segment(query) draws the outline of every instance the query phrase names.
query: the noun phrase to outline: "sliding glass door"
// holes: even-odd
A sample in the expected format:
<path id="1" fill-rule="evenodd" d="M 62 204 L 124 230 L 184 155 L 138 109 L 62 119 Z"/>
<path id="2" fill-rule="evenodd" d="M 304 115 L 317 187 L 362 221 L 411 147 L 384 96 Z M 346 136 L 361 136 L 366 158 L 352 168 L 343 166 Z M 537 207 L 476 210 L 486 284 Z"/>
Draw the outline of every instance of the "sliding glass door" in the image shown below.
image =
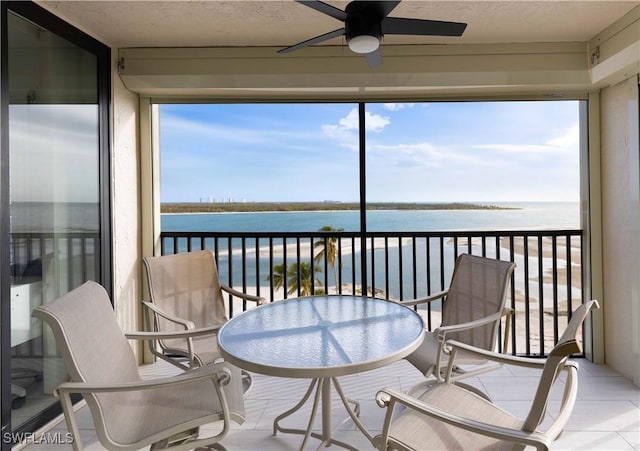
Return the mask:
<path id="1" fill-rule="evenodd" d="M 9 417 L 12 431 L 31 431 L 57 410 L 57 401 L 52 394 L 54 388 L 67 376 L 49 328 L 31 317 L 32 308 L 56 298 L 88 280 L 95 280 L 109 286 L 108 230 L 104 227 L 109 205 L 107 183 L 105 124 L 105 99 L 109 99 L 101 89 L 101 70 L 108 66 L 108 49 L 84 38 L 75 39 L 59 34 L 43 10 L 11 4 L 6 12 L 6 69 L 3 73 L 7 90 L 3 92 L 4 122 L 8 136 L 3 137 L 2 164 L 7 164 L 8 172 L 1 181 L 3 190 L 2 220 L 7 232 L 3 237 L 2 270 L 6 272 L 2 280 L 2 329 L 11 331 L 2 335 L 3 432 Z"/>

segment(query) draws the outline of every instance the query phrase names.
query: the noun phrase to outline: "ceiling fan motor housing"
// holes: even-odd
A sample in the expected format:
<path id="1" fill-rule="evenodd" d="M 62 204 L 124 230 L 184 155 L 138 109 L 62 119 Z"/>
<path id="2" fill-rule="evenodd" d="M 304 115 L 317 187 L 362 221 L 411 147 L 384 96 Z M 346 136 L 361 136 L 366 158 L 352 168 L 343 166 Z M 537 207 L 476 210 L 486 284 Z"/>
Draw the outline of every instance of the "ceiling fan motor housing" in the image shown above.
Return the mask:
<path id="1" fill-rule="evenodd" d="M 286 53 L 333 39 L 344 36 L 351 51 L 355 53 L 364 55 L 369 67 L 374 68 L 382 64 L 382 55 L 379 47 L 383 37 L 383 31 L 388 35 L 456 36 L 461 36 L 466 27 L 466 23 L 452 22 L 395 17 L 387 17 L 402 0 L 352 0 L 346 7 L 344 11 L 320 0 L 295 0 L 296 2 L 344 23 L 344 27 L 323 34 L 279 50 L 278 53 Z"/>
<path id="2" fill-rule="evenodd" d="M 345 22 L 345 36 L 348 43 L 352 38 L 364 35 L 373 36 L 381 40 L 383 35 L 381 23 L 384 18 L 383 12 L 375 2 L 363 1 L 353 1 L 347 5 L 345 11 L 347 15 Z"/>

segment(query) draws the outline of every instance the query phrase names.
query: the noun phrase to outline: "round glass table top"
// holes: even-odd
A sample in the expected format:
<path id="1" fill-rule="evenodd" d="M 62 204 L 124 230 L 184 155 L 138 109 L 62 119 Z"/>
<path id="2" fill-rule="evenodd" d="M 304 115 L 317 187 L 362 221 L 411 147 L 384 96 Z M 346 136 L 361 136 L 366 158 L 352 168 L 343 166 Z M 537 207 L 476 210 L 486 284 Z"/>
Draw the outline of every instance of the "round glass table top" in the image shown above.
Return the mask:
<path id="1" fill-rule="evenodd" d="M 418 347 L 424 337 L 424 327 L 421 317 L 410 308 L 390 301 L 362 296 L 330 295 L 292 298 L 267 304 L 241 314 L 226 322 L 219 332 L 218 337 L 221 353 L 225 359 L 244 369 L 270 375 L 288 377 L 333 377 L 380 367 L 404 357 Z"/>

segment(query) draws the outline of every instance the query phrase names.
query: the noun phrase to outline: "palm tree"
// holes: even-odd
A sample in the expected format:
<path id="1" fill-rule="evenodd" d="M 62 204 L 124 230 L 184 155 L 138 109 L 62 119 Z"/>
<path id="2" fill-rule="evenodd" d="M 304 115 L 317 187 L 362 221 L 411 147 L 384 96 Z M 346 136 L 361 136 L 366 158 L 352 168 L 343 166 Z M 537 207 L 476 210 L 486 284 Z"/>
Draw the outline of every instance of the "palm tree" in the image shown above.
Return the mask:
<path id="1" fill-rule="evenodd" d="M 334 274 L 334 282 L 337 288 L 338 280 L 336 266 L 336 261 L 338 250 L 338 235 L 326 237 L 314 243 L 314 247 L 319 249 L 313 260 L 318 264 L 326 257 L 327 263 L 332 267 Z M 329 225 L 325 225 L 317 231 L 324 232 L 332 232 L 339 233 L 345 230 L 341 228 L 337 229 Z"/>
<path id="2" fill-rule="evenodd" d="M 301 262 L 300 265 L 293 263 L 287 268 L 284 263 L 273 266 L 272 275 L 266 277 L 265 281 L 272 282 L 276 290 L 287 285 L 287 294 L 290 295 L 295 293 L 300 285 L 300 295 L 304 296 L 312 294 L 311 269 L 311 264 L 307 262 Z M 321 287 L 322 283 L 317 277 L 314 281 L 314 287 Z M 321 271 L 319 267 L 314 265 L 313 272 L 317 273 Z M 316 294 L 321 294 L 321 290 L 315 289 Z"/>
<path id="3" fill-rule="evenodd" d="M 274 287 L 276 290 L 284 286 L 286 279 L 286 269 L 284 263 L 273 265 L 272 276 L 267 276 L 265 280 L 273 283 Z"/>
<path id="4" fill-rule="evenodd" d="M 286 272 L 288 285 L 289 288 L 287 292 L 290 295 L 299 290 L 301 296 L 304 296 L 313 294 L 313 286 L 322 286 L 321 281 L 317 278 L 315 278 L 312 285 L 312 277 L 316 275 L 312 273 L 312 265 L 307 262 L 301 262 L 299 263 L 294 263 L 290 265 Z M 320 272 L 320 268 L 316 266 L 313 266 L 313 273 Z"/>

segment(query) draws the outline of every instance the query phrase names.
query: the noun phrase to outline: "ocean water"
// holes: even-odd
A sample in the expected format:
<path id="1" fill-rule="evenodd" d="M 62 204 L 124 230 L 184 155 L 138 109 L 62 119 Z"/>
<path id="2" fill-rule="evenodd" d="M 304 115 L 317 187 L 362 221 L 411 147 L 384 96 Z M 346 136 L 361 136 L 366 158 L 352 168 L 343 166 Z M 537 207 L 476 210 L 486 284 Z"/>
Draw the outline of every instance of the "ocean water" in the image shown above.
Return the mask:
<path id="1" fill-rule="evenodd" d="M 579 202 L 526 202 L 524 203 L 487 203 L 485 204 L 513 208 L 506 210 L 377 210 L 367 212 L 367 230 L 372 232 L 417 231 L 492 230 L 541 229 L 575 229 L 580 228 Z M 162 231 L 178 232 L 182 231 L 247 232 L 307 232 L 316 231 L 326 225 L 354 232 L 360 230 L 360 216 L 358 211 L 313 211 L 307 212 L 220 213 L 184 214 L 163 214 L 161 218 Z"/>
<path id="2" fill-rule="evenodd" d="M 409 211 L 370 211 L 367 215 L 367 231 L 374 232 L 416 231 L 504 230 L 557 229 L 567 230 L 580 228 L 579 203 L 558 202 L 554 203 L 527 203 L 491 204 L 513 208 L 504 210 L 431 210 Z M 431 281 L 449 280 L 455 257 L 453 244 L 447 240 L 441 257 L 437 243 L 428 248 L 425 239 L 418 239 L 414 244 L 389 238 L 386 251 L 384 240 L 377 243 L 374 252 L 368 251 L 368 268 L 375 267 L 367 282 L 385 290 L 385 295 L 392 298 L 407 298 L 425 295 L 431 291 L 426 275 L 429 270 Z M 359 231 L 359 213 L 355 211 L 315 211 L 305 212 L 175 214 L 162 214 L 162 231 L 190 232 L 314 232 L 326 225 L 350 231 Z M 272 244 L 274 248 L 273 261 L 269 260 L 269 240 L 245 239 L 246 249 L 244 255 L 241 250 L 242 240 L 235 239 L 228 242 L 222 239 L 218 248 L 218 267 L 221 280 L 233 286 L 245 283 L 254 289 L 258 284 L 262 293 L 268 293 L 270 266 L 283 263 L 285 254 L 287 264 L 293 263 L 300 251 L 302 260 L 309 261 L 314 252 L 308 240 L 303 242 L 299 251 L 294 240 L 273 239 Z M 357 239 L 352 249 L 350 240 L 342 240 L 341 283 L 360 285 L 360 249 Z M 317 275 L 325 286 L 330 287 L 336 286 L 333 269 Z M 415 263 L 417 279 L 413 279 L 412 258 L 413 252 L 420 256 Z M 445 274 L 441 276 L 438 263 L 442 256 L 445 263 Z M 180 240 L 178 252 L 184 252 L 187 248 L 186 240 Z M 384 261 L 389 261 L 389 272 L 385 272 Z M 427 264 L 426 253 L 430 253 L 429 259 L 433 264 Z M 495 248 L 495 244 L 487 243 L 488 249 Z M 474 248 L 473 253 L 481 252 Z M 403 274 L 398 273 L 401 266 Z M 371 263 L 372 254 L 375 262 Z"/>

